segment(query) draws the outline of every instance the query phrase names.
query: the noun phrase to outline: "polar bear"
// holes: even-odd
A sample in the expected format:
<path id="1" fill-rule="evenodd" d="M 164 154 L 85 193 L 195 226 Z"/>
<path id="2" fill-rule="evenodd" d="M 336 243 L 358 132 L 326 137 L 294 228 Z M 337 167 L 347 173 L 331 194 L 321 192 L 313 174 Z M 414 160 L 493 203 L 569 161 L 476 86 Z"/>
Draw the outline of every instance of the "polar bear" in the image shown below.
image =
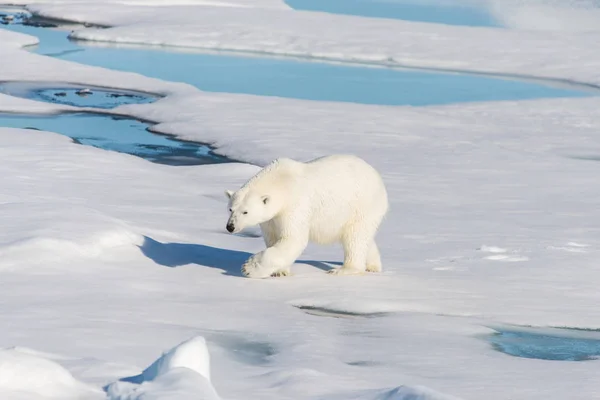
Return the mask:
<path id="1" fill-rule="evenodd" d="M 227 232 L 236 233 L 250 226 L 260 225 L 265 243 L 267 248 L 249 258 L 242 268 L 242 274 L 252 278 L 264 278 L 289 275 L 291 266 L 301 254 L 309 242 L 326 245 L 341 242 L 344 250 L 344 262 L 342 268 L 331 270 L 332 274 L 345 275 L 360 274 L 366 272 L 380 272 L 382 268 L 380 254 L 374 238 L 389 207 L 386 188 L 380 174 L 364 160 L 352 155 L 329 155 L 305 163 L 286 158 L 277 159 L 265 167 L 249 180 L 236 192 L 226 190 L 230 215 L 226 226 Z"/>

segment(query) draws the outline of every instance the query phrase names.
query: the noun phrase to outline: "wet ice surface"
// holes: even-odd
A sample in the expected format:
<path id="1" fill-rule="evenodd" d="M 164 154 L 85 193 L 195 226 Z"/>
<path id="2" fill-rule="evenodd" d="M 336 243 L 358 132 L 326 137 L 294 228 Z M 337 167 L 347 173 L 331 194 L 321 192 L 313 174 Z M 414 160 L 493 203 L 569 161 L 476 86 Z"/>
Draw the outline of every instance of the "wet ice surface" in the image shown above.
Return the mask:
<path id="1" fill-rule="evenodd" d="M 0 84 L 0 93 L 25 98 L 57 104 L 74 106 L 79 107 L 90 107 L 106 109 L 110 109 L 127 104 L 141 104 L 150 103 L 158 99 L 158 96 L 144 93 L 105 88 L 57 83 L 6 82 Z"/>
<path id="2" fill-rule="evenodd" d="M 390 0 L 286 0 L 286 3 L 295 9 L 300 10 L 319 11 L 332 13 L 381 18 L 388 18 L 455 25 L 500 27 L 500 25 L 491 14 L 482 8 L 462 4 L 458 1 L 444 2 L 408 0 L 400 0 L 396 1 Z"/>
<path id="3" fill-rule="evenodd" d="M 563 329 L 536 329 L 532 328 L 512 329 L 500 329 L 488 339 L 495 349 L 511 356 L 546 360 L 565 361 L 581 361 L 594 360 L 600 358 L 600 332 Z"/>
<path id="4" fill-rule="evenodd" d="M 34 49 L 38 53 L 89 65 L 136 73 L 164 80 L 188 83 L 204 91 L 248 94 L 323 101 L 351 102 L 365 104 L 422 106 L 471 102 L 563 97 L 586 97 L 591 93 L 565 88 L 552 87 L 532 82 L 485 76 L 433 71 L 313 62 L 307 60 L 235 55 L 231 53 L 205 52 L 164 47 L 139 46 L 73 41 L 68 40 L 69 31 L 20 25 L 18 21 L 6 26 L 11 30 L 32 35 L 40 38 L 40 44 Z"/>
<path id="5" fill-rule="evenodd" d="M 588 96 L 588 93 L 514 80 L 462 74 L 332 64 L 305 61 L 250 57 L 227 54 L 208 54 L 139 48 L 99 47 L 86 46 L 85 51 L 73 51 L 59 57 L 63 59 L 112 69 L 138 73 L 165 80 L 189 83 L 204 91 L 248 94 L 325 101 L 351 102 L 365 104 L 422 106 L 466 102 L 540 98 L 545 97 L 573 97 Z"/>
<path id="6" fill-rule="evenodd" d="M 77 143 L 137 156 L 152 162 L 168 165 L 197 165 L 230 162 L 228 158 L 214 154 L 210 146 L 200 143 L 178 140 L 171 137 L 150 132 L 148 123 L 128 118 L 123 118 L 108 114 L 78 113 L 60 114 L 48 116 L 0 114 L 0 126 L 33 129 L 56 132 L 70 137 Z M 55 82 L 0 82 L 0 93 L 51 103 L 79 107 L 91 107 L 103 109 L 112 109 L 122 105 L 151 103 L 160 97 L 156 95 L 139 92 Z M 10 29 L 40 36 L 40 44 L 35 48 L 38 53 L 56 57 L 85 50 L 67 40 L 67 31 L 48 29 L 57 25 L 42 20 L 28 19 L 29 14 L 16 10 L 7 9 L 0 12 L 0 21 Z"/>
<path id="7" fill-rule="evenodd" d="M 132 119 L 100 114 L 82 113 L 75 113 L 46 116 L 0 114 L 0 126 L 18 128 L 25 128 L 42 130 L 60 133 L 74 139 L 79 144 L 88 145 L 108 150 L 134 155 L 156 163 L 171 165 L 197 165 L 230 162 L 227 158 L 214 154 L 209 146 L 198 143 L 175 140 L 165 135 L 154 134 L 148 131 L 148 124 Z"/>
<path id="8" fill-rule="evenodd" d="M 28 13 L 14 11 L 1 15 L 8 29 L 37 36 L 41 42 L 34 48 L 37 53 L 63 59 L 118 70 L 129 71 L 165 80 L 186 82 L 206 91 L 227 92 L 317 100 L 375 104 L 420 106 L 461 102 L 535 98 L 544 97 L 576 97 L 591 95 L 580 91 L 560 89 L 528 82 L 460 74 L 341 65 L 282 59 L 238 56 L 229 54 L 210 54 L 141 47 L 132 48 L 119 46 L 82 44 L 68 40 L 68 30 L 52 29 L 53 23 L 42 20 L 29 19 Z M 154 162 L 172 165 L 187 165 L 226 162 L 228 158 L 216 156 L 209 147 L 153 134 L 147 130 L 147 125 L 139 121 L 118 119 L 109 116 L 74 114 L 76 115 L 31 118 L 11 116 L 0 117 L 0 126 L 29 127 L 61 133 L 73 138 L 79 143 L 139 156 Z M 125 104 L 140 104 L 152 102 L 159 97 L 148 94 L 56 83 L 31 84 L 5 81 L 0 87 L 1 93 L 64 105 L 110 109 Z"/>

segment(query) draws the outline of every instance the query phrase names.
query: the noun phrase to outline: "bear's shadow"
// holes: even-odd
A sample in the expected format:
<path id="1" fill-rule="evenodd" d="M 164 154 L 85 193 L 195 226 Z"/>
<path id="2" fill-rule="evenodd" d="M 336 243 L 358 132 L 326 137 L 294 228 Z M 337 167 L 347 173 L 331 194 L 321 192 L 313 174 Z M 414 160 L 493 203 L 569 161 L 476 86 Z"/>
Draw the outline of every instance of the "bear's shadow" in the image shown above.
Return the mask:
<path id="1" fill-rule="evenodd" d="M 199 244 L 173 243 L 162 243 L 145 235 L 143 244 L 139 247 L 144 255 L 160 265 L 173 268 L 190 264 L 196 264 L 221 270 L 227 275 L 241 277 L 241 265 L 253 254 L 247 252 L 225 249 Z M 343 265 L 339 262 L 324 262 L 312 260 L 297 260 L 296 263 L 301 263 L 308 264 L 325 271 L 331 270 L 333 268 L 327 264 Z"/>

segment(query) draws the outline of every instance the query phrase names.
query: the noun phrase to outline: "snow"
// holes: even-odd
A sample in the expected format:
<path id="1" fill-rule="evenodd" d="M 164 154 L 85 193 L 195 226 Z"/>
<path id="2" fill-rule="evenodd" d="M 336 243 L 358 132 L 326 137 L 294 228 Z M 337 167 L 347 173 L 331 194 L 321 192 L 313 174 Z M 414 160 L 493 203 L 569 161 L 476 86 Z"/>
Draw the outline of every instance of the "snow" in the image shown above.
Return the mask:
<path id="1" fill-rule="evenodd" d="M 220 400 L 210 381 L 210 357 L 203 337 L 198 336 L 185 341 L 164 354 L 138 376 L 108 385 L 107 394 L 109 399 L 118 400 L 146 400 L 172 398 L 182 399 Z"/>
<path id="2" fill-rule="evenodd" d="M 0 268 L 18 268 L 24 261 L 30 267 L 34 264 L 46 265 L 52 262 L 62 262 L 66 260 L 96 258 L 111 249 L 131 245 L 142 244 L 143 238 L 130 230 L 121 222 L 84 207 L 72 206 L 66 207 L 62 204 L 38 200 L 34 202 L 4 204 L 4 211 L 14 218 L 4 218 L 5 228 L 11 232 L 8 236 L 5 230 L 3 243 L 0 247 L 0 256 L 3 260 L 0 264 Z M 47 165 L 56 173 L 65 170 L 54 162 Z M 81 220 L 84 215 L 86 224 L 82 225 Z M 31 254 L 36 254 L 35 260 L 31 260 Z M 24 233 L 17 236 L 19 230 Z"/>
<path id="3" fill-rule="evenodd" d="M 490 10 L 501 23 L 513 29 L 545 31 L 582 32 L 600 31 L 600 12 L 599 3 L 594 0 L 580 0 L 576 1 L 570 0 L 489 0 L 487 6 Z"/>
<path id="4" fill-rule="evenodd" d="M 188 369 L 181 368 L 176 370 L 169 371 L 152 382 L 145 382 L 140 385 L 129 384 L 121 382 L 111 386 L 107 389 L 108 400 L 149 400 L 170 399 L 193 400 L 219 400 L 213 388 L 198 374 Z"/>
<path id="5" fill-rule="evenodd" d="M 164 374 L 175 368 L 187 368 L 199 374 L 210 382 L 210 357 L 203 337 L 194 337 L 184 342 L 167 352 L 145 370 L 142 374 L 143 380 L 154 380 L 159 376 Z"/>
<path id="6" fill-rule="evenodd" d="M 32 54 L 18 47 L 33 43 L 31 38 L 0 30 L 1 80 L 77 83 L 141 91 L 168 96 L 152 104 L 120 106 L 116 112 L 159 122 L 153 129 L 215 144 L 219 152 L 256 165 L 238 163 L 190 167 L 161 166 L 131 156 L 82 146 L 51 132 L 0 128 L 0 217 L 4 228 L 0 237 L 1 345 L 30 347 L 44 354 L 9 350 L 0 351 L 0 380 L 0 397 L 23 399 L 57 396 L 63 399 L 85 394 L 92 400 L 103 387 L 112 399 L 207 398 L 314 399 L 401 400 L 594 398 L 600 390 L 597 361 L 563 362 L 512 357 L 494 350 L 485 338 L 500 324 L 598 329 L 598 196 L 600 102 L 597 98 L 518 101 L 415 108 L 370 106 L 199 92 L 189 85 L 147 78 L 137 74 L 105 70 Z M 209 46 L 202 36 L 211 31 L 218 40 L 211 48 L 232 48 L 375 62 L 391 55 L 403 63 L 531 75 L 598 84 L 597 35 L 523 32 L 437 26 L 283 11 L 202 7 L 160 8 L 88 3 L 35 6 L 66 18 L 77 16 L 99 23 L 115 22 L 119 28 L 78 32 L 100 38 Z M 227 217 L 224 189 L 236 189 L 267 162 L 280 155 L 303 159 L 349 151 L 365 158 L 383 173 L 392 207 L 379 236 L 385 273 L 359 277 L 332 277 L 323 272 L 340 261 L 340 249 L 310 247 L 295 266 L 291 278 L 257 280 L 241 278 L 239 268 L 249 255 L 264 248 L 255 230 L 245 235 L 229 235 L 224 230 Z M 0 110 L 15 112 L 59 112 L 70 108 L 1 95 Z"/>
<path id="7" fill-rule="evenodd" d="M 39 41 L 38 39 L 29 35 L 22 34 L 17 32 L 13 32 L 2 30 L 0 33 L 2 39 L 0 42 L 0 46 L 6 47 L 19 48 L 23 47 L 28 46 L 36 45 Z"/>
<path id="8" fill-rule="evenodd" d="M 103 392 L 77 381 L 65 368 L 54 362 L 38 355 L 35 351 L 24 348 L 5 348 L 0 350 L 0 397 L 18 400 L 37 400 L 46 399 L 77 400 L 85 398 L 90 400 L 103 398 Z"/>

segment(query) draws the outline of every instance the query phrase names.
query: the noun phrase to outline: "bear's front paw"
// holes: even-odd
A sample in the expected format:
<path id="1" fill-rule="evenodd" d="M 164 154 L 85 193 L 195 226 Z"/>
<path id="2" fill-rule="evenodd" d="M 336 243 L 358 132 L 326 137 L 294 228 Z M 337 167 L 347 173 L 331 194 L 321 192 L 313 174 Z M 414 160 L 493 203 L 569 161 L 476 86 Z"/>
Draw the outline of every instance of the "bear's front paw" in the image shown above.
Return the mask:
<path id="1" fill-rule="evenodd" d="M 242 267 L 241 271 L 244 276 L 251 278 L 266 278 L 270 276 L 270 274 L 265 272 L 264 268 L 261 267 L 261 265 L 257 259 L 257 255 L 250 257 Z"/>
<path id="2" fill-rule="evenodd" d="M 272 273 L 271 276 L 272 277 L 286 277 L 291 276 L 291 274 L 290 270 L 286 269 L 282 269 L 284 270 L 279 270 Z"/>

